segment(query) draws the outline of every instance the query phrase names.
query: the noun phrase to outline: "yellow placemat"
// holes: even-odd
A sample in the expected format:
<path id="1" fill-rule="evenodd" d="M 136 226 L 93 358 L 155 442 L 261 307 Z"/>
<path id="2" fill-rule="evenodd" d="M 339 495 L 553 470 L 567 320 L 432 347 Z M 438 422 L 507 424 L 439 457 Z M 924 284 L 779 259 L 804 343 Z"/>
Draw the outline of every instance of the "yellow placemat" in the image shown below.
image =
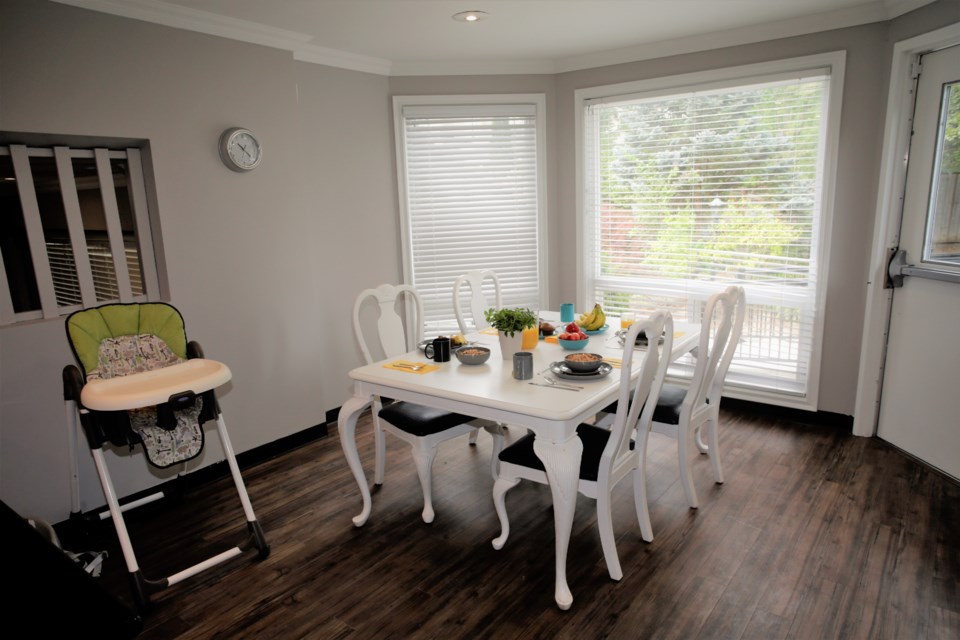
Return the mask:
<path id="1" fill-rule="evenodd" d="M 555 336 L 545 336 L 544 338 L 544 342 L 555 344 L 559 344 L 558 341 L 558 337 L 554 335 Z"/>
<path id="2" fill-rule="evenodd" d="M 487 328 L 479 331 L 480 334 L 497 336 L 498 334 L 498 330 L 494 328 L 490 327 Z"/>
<path id="3" fill-rule="evenodd" d="M 684 336 L 686 332 L 680 331 L 675 331 L 673 335 L 674 339 L 680 338 Z"/>
<path id="4" fill-rule="evenodd" d="M 423 374 L 438 370 L 438 366 L 421 362 L 400 360 L 385 364 L 382 366 L 388 369 L 410 373 Z"/>
<path id="5" fill-rule="evenodd" d="M 622 358 L 608 357 L 603 359 L 603 361 L 611 365 L 615 368 L 620 368 L 622 364 Z"/>

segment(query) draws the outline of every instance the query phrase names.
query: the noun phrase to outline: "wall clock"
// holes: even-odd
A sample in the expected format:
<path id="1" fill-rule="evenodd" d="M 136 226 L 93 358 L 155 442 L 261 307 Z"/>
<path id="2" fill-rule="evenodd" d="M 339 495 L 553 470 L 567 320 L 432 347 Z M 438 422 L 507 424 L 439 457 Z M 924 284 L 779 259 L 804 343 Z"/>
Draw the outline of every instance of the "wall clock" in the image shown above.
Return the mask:
<path id="1" fill-rule="evenodd" d="M 262 159 L 262 148 L 258 140 L 249 129 L 234 127 L 225 130 L 220 136 L 219 145 L 220 156 L 225 165 L 232 170 L 239 172 L 251 171 L 259 165 Z"/>

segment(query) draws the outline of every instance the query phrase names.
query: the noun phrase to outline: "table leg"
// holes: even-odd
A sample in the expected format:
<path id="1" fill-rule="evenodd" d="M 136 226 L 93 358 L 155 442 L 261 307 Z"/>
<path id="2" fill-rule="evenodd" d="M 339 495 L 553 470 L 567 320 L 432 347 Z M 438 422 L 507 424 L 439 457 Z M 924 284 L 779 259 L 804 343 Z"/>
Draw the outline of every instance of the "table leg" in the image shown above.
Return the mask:
<path id="1" fill-rule="evenodd" d="M 554 443 L 539 437 L 534 439 L 534 450 L 544 465 L 551 490 L 553 500 L 555 523 L 556 549 L 556 566 L 555 599 L 559 608 L 566 610 L 570 608 L 573 599 L 567 583 L 566 574 L 566 560 L 569 540 L 571 534 L 579 483 L 579 470 L 583 447 L 582 442 L 575 434 L 571 439 L 561 443 Z"/>
<path id="2" fill-rule="evenodd" d="M 342 406 L 339 412 L 338 427 L 340 443 L 348 464 L 359 486 L 363 502 L 363 508 L 361 514 L 352 519 L 355 526 L 359 527 L 364 525 L 370 515 L 372 504 L 370 491 L 360 460 L 355 435 L 357 420 L 360 414 L 372 401 L 372 397 L 366 396 L 351 396 Z"/>

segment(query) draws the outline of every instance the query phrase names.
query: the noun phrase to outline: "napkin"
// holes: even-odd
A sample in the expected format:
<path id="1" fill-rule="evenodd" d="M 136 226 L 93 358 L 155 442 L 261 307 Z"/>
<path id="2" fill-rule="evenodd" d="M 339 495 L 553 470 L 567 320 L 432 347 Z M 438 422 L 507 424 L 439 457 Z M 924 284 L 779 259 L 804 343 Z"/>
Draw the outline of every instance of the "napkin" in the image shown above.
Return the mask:
<path id="1" fill-rule="evenodd" d="M 484 329 L 479 331 L 480 334 L 497 336 L 499 333 L 497 329 L 490 327 Z"/>
<path id="2" fill-rule="evenodd" d="M 622 359 L 614 357 L 606 357 L 602 360 L 615 368 L 620 368 L 622 364 Z"/>
<path id="3" fill-rule="evenodd" d="M 558 337 L 554 335 L 552 336 L 545 336 L 544 341 L 545 343 L 559 344 L 558 341 Z"/>
<path id="4" fill-rule="evenodd" d="M 400 360 L 385 364 L 382 367 L 393 370 L 416 374 L 423 374 L 438 370 L 439 366 L 413 361 Z M 421 369 L 414 370 L 402 365 L 417 366 L 423 365 Z"/>

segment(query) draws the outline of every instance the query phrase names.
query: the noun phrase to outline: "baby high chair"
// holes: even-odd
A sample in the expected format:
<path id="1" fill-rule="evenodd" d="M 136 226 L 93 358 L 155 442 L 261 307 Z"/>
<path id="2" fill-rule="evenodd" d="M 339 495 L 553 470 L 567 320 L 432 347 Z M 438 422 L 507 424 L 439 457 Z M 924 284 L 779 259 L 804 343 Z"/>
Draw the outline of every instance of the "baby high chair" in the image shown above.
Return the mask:
<path id="1" fill-rule="evenodd" d="M 168 577 L 152 580 L 142 575 L 121 513 L 130 506 L 121 507 L 105 463 L 103 444 L 122 446 L 142 445 L 148 462 L 161 469 L 198 457 L 204 444 L 203 423 L 215 419 L 221 442 L 246 518 L 249 540 L 263 558 L 267 557 L 270 549 L 252 509 L 213 389 L 231 380 L 231 371 L 222 363 L 204 359 L 199 343 L 187 341 L 182 317 L 176 308 L 164 303 L 110 304 L 73 313 L 66 320 L 68 340 L 81 369 L 71 364 L 63 369 L 64 396 L 72 441 L 77 435 L 77 416 L 87 439 L 128 570 L 135 601 L 142 609 L 149 601 L 150 595 L 244 552 L 238 545 Z M 72 471 L 74 510 L 80 510 L 76 469 Z"/>

